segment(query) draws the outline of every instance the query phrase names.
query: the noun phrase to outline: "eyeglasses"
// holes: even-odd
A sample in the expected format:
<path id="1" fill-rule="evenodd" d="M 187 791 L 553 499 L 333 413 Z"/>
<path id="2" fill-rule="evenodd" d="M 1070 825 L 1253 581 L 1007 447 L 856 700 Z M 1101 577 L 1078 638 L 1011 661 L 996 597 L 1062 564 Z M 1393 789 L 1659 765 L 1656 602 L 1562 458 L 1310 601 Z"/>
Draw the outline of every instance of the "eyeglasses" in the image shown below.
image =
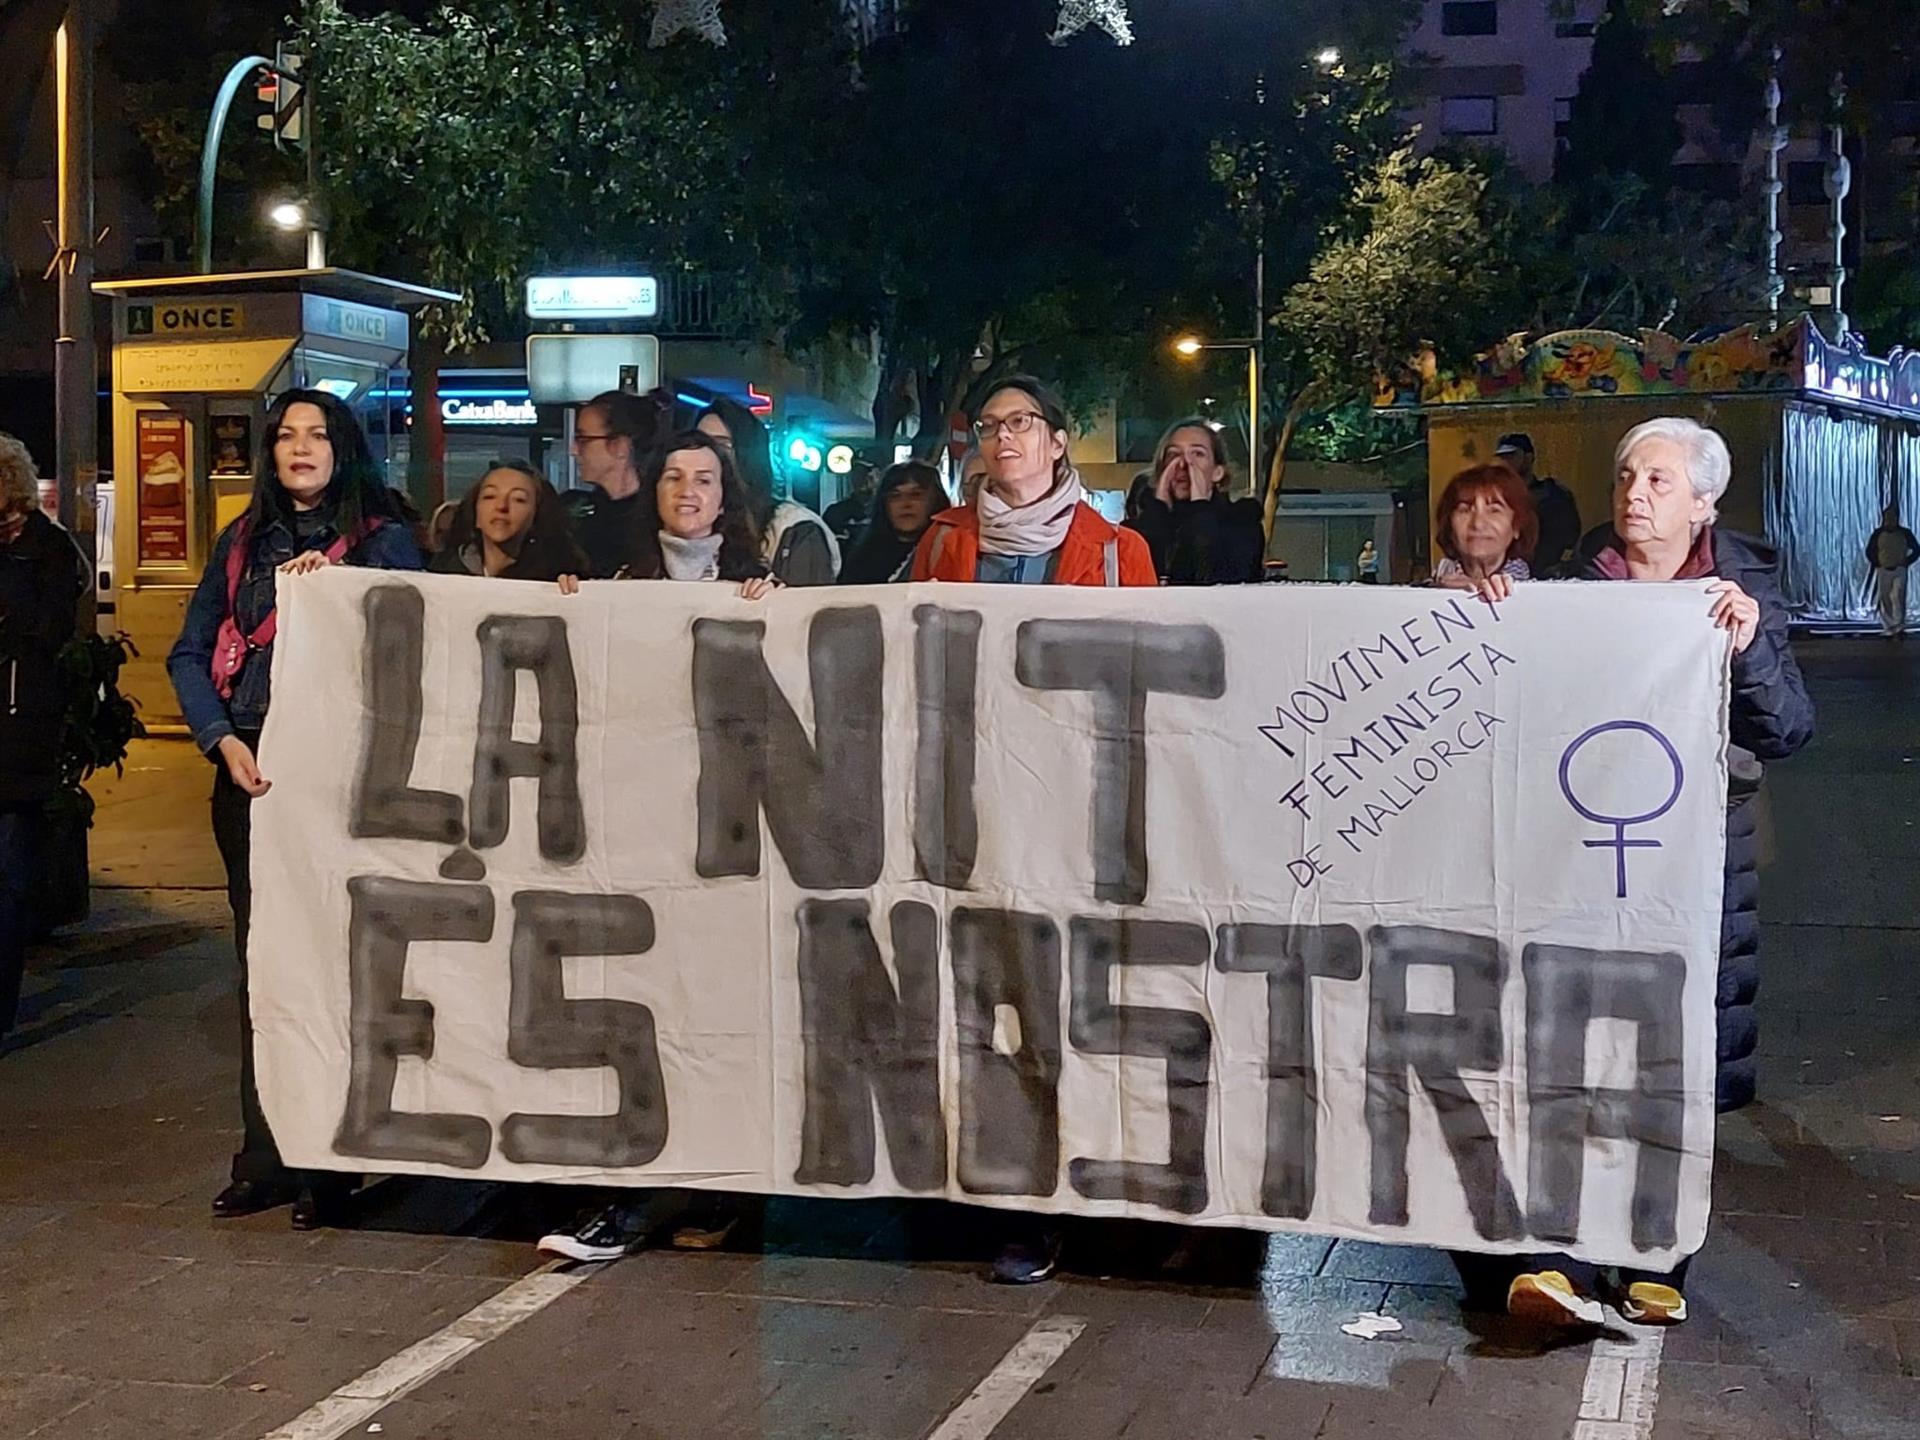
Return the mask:
<path id="1" fill-rule="evenodd" d="M 591 434 L 576 431 L 573 438 L 577 444 L 582 444 L 619 438 L 610 433 Z"/>
<path id="2" fill-rule="evenodd" d="M 1045 417 L 1037 411 L 1023 411 L 1001 418 L 984 417 L 974 422 L 971 428 L 980 441 L 989 442 L 995 439 L 1003 432 L 1015 436 L 1022 436 L 1030 432 L 1036 422 L 1045 422 Z"/>

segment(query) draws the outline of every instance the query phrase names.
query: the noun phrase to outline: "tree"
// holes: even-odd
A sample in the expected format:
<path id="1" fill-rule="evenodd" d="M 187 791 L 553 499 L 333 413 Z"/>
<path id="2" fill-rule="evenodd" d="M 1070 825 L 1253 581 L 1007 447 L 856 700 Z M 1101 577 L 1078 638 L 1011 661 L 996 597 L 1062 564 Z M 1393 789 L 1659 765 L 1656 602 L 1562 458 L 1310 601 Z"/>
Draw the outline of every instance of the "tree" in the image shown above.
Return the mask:
<path id="1" fill-rule="evenodd" d="M 1344 203 L 1358 174 L 1400 139 L 1385 72 L 1367 62 L 1392 51 L 1414 8 L 1401 2 L 1357 8 L 1300 0 L 1274 5 L 1222 0 L 1202 7 L 1162 0 L 1134 6 L 1138 43 L 1124 51 L 1098 44 L 1056 50 L 1031 44 L 1032 0 L 921 0 L 904 32 L 867 58 L 856 143 L 886 179 L 849 167 L 840 201 L 848 244 L 815 271 L 834 279 L 810 292 L 815 312 L 881 336 L 880 434 L 911 408 L 920 412 L 923 442 L 938 442 L 946 414 L 963 409 L 1012 368 L 1041 369 L 1081 393 L 1111 397 L 1161 368 L 1169 341 L 1182 330 L 1244 334 L 1252 327 L 1253 255 L 1264 238 L 1271 294 L 1302 272 L 1327 221 Z M 1345 73 L 1327 76 L 1312 55 L 1331 40 L 1349 57 Z"/>
<path id="2" fill-rule="evenodd" d="M 1675 88 L 1669 75 L 1656 63 L 1647 35 L 1630 11 L 1630 0 L 1611 0 L 1597 31 L 1590 61 L 1569 107 L 1569 138 L 1555 165 L 1555 179 L 1574 192 L 1576 220 L 1586 224 L 1610 208 L 1609 186 L 1620 177 L 1638 177 L 1647 193 L 1663 194 L 1670 182 L 1671 161 L 1683 138 L 1675 111 Z"/>
<path id="3" fill-rule="evenodd" d="M 1329 231 L 1305 278 L 1289 289 L 1274 321 L 1285 372 L 1293 387 L 1264 492 L 1265 523 L 1271 532 L 1291 437 L 1305 415 L 1337 409 L 1371 393 L 1377 377 L 1394 371 L 1423 348 L 1449 359 L 1471 356 L 1511 318 L 1521 278 L 1514 262 L 1516 218 L 1489 200 L 1487 175 L 1462 163 L 1435 156 L 1417 160 L 1405 149 L 1388 156 L 1359 185 L 1349 211 Z"/>

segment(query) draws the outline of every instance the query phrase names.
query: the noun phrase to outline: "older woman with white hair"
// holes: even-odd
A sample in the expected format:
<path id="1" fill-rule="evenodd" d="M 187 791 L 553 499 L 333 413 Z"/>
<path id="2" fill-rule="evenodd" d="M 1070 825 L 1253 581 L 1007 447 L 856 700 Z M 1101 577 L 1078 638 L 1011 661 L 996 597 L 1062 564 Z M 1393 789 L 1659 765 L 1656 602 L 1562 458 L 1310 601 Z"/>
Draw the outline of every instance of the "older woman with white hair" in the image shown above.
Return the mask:
<path id="1" fill-rule="evenodd" d="M 1577 553 L 1577 573 L 1582 579 L 1617 581 L 1709 580 L 1710 614 L 1716 625 L 1730 632 L 1732 653 L 1724 894 L 1717 993 L 1717 1106 L 1722 1112 L 1740 1108 L 1754 1099 L 1759 928 L 1756 825 L 1752 806 L 1763 776 L 1762 762 L 1787 758 L 1810 741 L 1814 711 L 1788 641 L 1788 617 L 1776 580 L 1776 554 L 1766 543 L 1717 525 L 1717 505 L 1733 477 L 1730 453 L 1720 434 L 1688 418 L 1659 418 L 1630 429 L 1616 448 L 1611 522 L 1587 534 Z M 1616 1279 L 1615 1299 L 1624 1318 L 1642 1323 L 1669 1324 L 1685 1319 L 1684 1265 L 1664 1276 L 1623 1271 Z"/>

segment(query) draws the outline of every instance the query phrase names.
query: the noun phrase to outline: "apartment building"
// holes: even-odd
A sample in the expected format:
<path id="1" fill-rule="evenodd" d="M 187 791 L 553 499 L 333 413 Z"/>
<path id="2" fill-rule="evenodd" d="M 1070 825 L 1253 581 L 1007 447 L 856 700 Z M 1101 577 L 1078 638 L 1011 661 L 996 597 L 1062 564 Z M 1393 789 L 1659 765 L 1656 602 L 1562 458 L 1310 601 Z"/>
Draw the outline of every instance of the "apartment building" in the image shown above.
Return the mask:
<path id="1" fill-rule="evenodd" d="M 1419 124 L 1423 146 L 1464 141 L 1503 148 L 1531 180 L 1551 179 L 1559 141 L 1565 135 L 1571 101 L 1590 62 L 1597 23 L 1605 8 L 1604 0 L 1575 0 L 1571 5 L 1548 0 L 1428 0 L 1404 47 L 1422 98 L 1407 117 Z"/>
<path id="2" fill-rule="evenodd" d="M 1569 137 L 1571 105 L 1592 58 L 1595 34 L 1608 6 L 1600 0 L 1427 0 L 1404 48 L 1421 99 L 1409 112 L 1425 149 L 1462 142 L 1500 147 L 1534 181 L 1551 179 L 1556 155 Z M 1723 109 L 1725 72 L 1709 61 L 1683 54 L 1663 78 L 1675 101 L 1681 143 L 1670 158 L 1674 185 L 1702 195 L 1763 209 L 1766 155 L 1756 83 L 1750 123 L 1728 128 Z M 1864 254 L 1912 245 L 1914 196 L 1920 189 L 1920 88 L 1883 118 L 1868 150 L 1850 135 L 1851 186 L 1846 204 L 1847 264 L 1857 277 Z M 1826 181 L 1830 145 L 1822 126 L 1796 126 L 1780 156 L 1782 263 L 1788 284 L 1788 305 L 1828 305 L 1832 249 Z"/>

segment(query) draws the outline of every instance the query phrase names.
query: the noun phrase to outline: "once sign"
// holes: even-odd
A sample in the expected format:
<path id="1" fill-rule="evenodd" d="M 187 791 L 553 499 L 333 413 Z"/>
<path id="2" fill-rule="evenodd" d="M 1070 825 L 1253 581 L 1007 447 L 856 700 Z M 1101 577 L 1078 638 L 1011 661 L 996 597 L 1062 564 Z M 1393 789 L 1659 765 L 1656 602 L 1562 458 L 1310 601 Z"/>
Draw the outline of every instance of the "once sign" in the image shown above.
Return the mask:
<path id="1" fill-rule="evenodd" d="M 255 808 L 254 1017 L 262 1097 L 290 1165 L 838 1195 L 926 1194 L 1007 1207 L 1336 1233 L 1485 1250 L 1567 1249 L 1599 1261 L 1667 1262 L 1704 1238 L 1713 1137 L 1713 1019 L 1724 795 L 1725 646 L 1695 586 L 1533 586 L 1497 609 L 1441 591 L 1312 588 L 1136 592 L 937 586 L 787 593 L 750 605 L 722 586 L 599 583 L 570 598 L 534 585 L 337 570 L 286 583 L 263 765 L 275 787 Z M 1628 894 L 1619 895 L 1615 825 L 1632 824 Z"/>

